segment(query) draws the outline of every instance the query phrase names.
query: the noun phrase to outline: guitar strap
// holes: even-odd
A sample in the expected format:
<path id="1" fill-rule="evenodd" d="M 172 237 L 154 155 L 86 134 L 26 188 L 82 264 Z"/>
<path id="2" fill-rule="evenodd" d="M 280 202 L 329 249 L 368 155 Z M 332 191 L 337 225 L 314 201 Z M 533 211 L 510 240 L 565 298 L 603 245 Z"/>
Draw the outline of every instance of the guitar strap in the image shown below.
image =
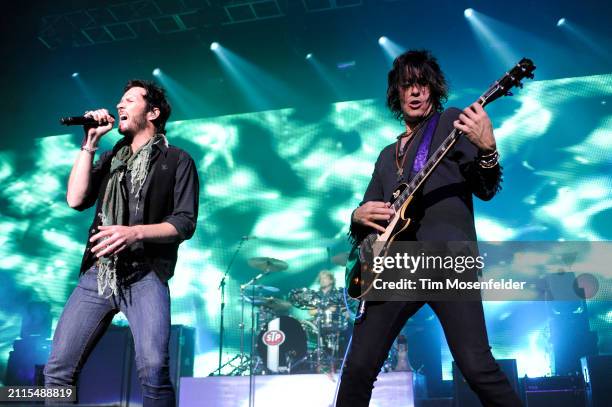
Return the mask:
<path id="1" fill-rule="evenodd" d="M 431 144 L 432 139 L 438 123 L 440 116 L 440 112 L 435 112 L 427 124 L 426 128 L 418 148 L 413 164 L 408 181 L 415 177 L 422 169 L 425 165 L 427 161 Z"/>

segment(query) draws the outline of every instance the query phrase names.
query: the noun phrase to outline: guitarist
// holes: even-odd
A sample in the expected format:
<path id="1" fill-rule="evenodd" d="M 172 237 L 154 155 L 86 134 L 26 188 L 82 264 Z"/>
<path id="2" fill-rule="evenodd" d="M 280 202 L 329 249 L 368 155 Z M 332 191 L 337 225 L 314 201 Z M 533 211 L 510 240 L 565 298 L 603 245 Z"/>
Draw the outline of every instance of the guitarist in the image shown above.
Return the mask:
<path id="1" fill-rule="evenodd" d="M 382 232 L 394 213 L 390 203 L 394 191 L 398 184 L 407 183 L 427 159 L 427 153 L 434 151 L 455 128 L 464 133 L 421 188 L 422 196 L 409 208 L 413 224 L 400 240 L 433 241 L 476 241 L 472 194 L 485 201 L 490 200 L 500 188 L 501 174 L 491 121 L 481 105 L 475 103 L 462 111 L 454 108 L 442 109 L 448 93 L 447 82 L 436 60 L 429 52 L 412 50 L 397 57 L 388 76 L 387 105 L 396 118 L 404 121 L 406 131 L 399 136 L 396 142 L 384 148 L 377 159 L 372 177 L 365 193 L 362 204 L 354 210 L 351 220 L 351 236 L 358 241 L 373 230 Z M 453 357 L 470 386 L 477 394 L 484 406 L 520 406 L 521 402 L 493 357 L 489 345 L 481 301 L 427 301 L 440 320 Z M 396 337 L 409 318 L 426 303 L 419 301 L 366 302 L 364 317 L 355 323 L 349 352 L 343 368 L 336 406 L 346 407 L 368 406 L 374 383 Z M 437 120 L 435 127 L 428 124 Z"/>

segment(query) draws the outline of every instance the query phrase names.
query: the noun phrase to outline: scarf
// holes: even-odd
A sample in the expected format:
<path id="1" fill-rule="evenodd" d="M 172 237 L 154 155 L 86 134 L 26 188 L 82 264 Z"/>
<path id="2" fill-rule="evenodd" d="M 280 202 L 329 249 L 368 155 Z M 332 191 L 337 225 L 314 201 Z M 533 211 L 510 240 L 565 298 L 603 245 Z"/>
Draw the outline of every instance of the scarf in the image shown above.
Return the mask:
<path id="1" fill-rule="evenodd" d="M 104 195 L 100 213 L 101 225 L 105 226 L 126 224 L 129 216 L 128 196 L 122 182 L 127 171 L 130 171 L 132 188 L 131 192 L 136 200 L 136 212 L 138 212 L 141 192 L 149 172 L 153 145 L 160 141 L 167 145 L 167 140 L 163 134 L 157 134 L 148 141 L 132 154 L 130 145 L 126 144 L 116 152 L 111 161 L 110 175 Z M 98 270 L 97 280 L 98 286 L 98 294 L 102 296 L 108 286 L 111 291 L 107 298 L 118 294 L 117 273 L 117 266 L 118 258 L 117 253 L 109 256 L 99 258 L 97 262 Z"/>

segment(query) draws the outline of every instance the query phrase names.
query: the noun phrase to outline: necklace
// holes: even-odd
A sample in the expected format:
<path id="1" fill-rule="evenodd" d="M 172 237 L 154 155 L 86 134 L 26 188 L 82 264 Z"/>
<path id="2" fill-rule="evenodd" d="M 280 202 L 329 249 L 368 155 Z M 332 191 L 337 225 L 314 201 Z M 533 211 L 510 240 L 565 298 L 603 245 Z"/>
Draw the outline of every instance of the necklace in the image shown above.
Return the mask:
<path id="1" fill-rule="evenodd" d="M 409 133 L 403 133 L 399 137 L 396 144 L 395 164 L 397 169 L 396 173 L 398 178 L 398 183 L 403 175 L 403 170 L 405 162 L 407 155 L 407 151 L 412 143 L 414 139 L 414 132 Z M 400 155 L 399 151 L 401 142 L 401 139 L 409 136 L 412 138 L 407 142 L 402 150 L 401 159 L 401 164 L 400 161 Z"/>
<path id="2" fill-rule="evenodd" d="M 431 113 L 426 117 L 413 129 L 410 132 L 406 131 L 401 134 L 397 137 L 395 157 L 395 162 L 397 170 L 396 172 L 398 179 L 397 178 L 398 184 L 403 176 L 404 169 L 404 165 L 407 157 L 407 152 L 415 138 L 417 133 L 423 126 L 428 120 L 432 115 Z M 401 155 L 400 150 L 401 140 L 405 137 L 411 137 L 409 141 L 408 140 L 402 149 Z M 401 156 L 401 162 L 399 161 Z"/>

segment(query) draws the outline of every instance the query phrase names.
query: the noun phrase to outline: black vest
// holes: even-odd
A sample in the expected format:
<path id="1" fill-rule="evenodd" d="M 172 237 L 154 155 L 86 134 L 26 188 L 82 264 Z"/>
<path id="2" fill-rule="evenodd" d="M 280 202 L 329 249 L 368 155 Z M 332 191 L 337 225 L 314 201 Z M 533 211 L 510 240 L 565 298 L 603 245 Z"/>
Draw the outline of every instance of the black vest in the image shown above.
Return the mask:
<path id="1" fill-rule="evenodd" d="M 150 178 L 143 205 L 143 224 L 153 224 L 162 223 L 166 217 L 172 214 L 174 207 L 174 185 L 180 150 L 172 146 L 167 147 L 154 148 L 153 163 L 148 177 Z M 179 242 L 167 243 L 156 243 L 144 242 L 144 261 L 151 270 L 155 271 L 162 281 L 167 281 L 173 274 L 177 259 L 177 254 Z M 80 270 L 80 274 L 84 273 L 95 264 L 97 258 L 90 250 L 96 243 L 90 242 L 90 238 L 97 233 L 101 222 L 100 214 L 102 202 L 110 176 L 110 168 L 111 158 L 105 163 L 103 168 L 105 175 L 100 185 L 94 218 L 89 230 L 87 244 L 83 256 Z M 117 272 L 119 277 L 129 274 L 130 262 L 126 255 L 127 250 L 118 254 Z M 113 149 L 113 156 L 124 143 L 119 142 Z"/>

